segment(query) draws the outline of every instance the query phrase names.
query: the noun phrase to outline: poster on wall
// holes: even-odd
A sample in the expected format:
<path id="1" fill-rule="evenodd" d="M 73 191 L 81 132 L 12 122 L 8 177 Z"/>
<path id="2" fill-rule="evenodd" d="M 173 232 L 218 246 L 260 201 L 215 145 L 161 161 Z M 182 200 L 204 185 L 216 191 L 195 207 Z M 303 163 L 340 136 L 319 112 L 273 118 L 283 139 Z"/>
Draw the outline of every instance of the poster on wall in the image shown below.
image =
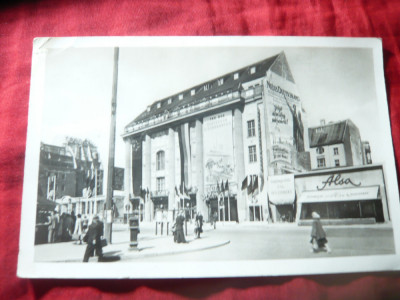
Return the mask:
<path id="1" fill-rule="evenodd" d="M 234 174 L 233 144 L 232 129 L 232 112 L 230 111 L 223 112 L 203 118 L 203 128 L 204 142 L 203 146 L 204 152 L 203 156 L 206 193 L 212 194 L 222 190 L 225 186 L 227 181 L 232 183 Z"/>
<path id="2" fill-rule="evenodd" d="M 18 276 L 25 278 L 183 278 L 240 277 L 387 271 L 400 269 L 400 204 L 383 71 L 382 44 L 379 39 L 353 38 L 249 37 L 78 37 L 74 38 L 39 38 L 34 41 L 22 204 Z M 112 170 L 119 170 L 120 184 L 114 189 Z"/>

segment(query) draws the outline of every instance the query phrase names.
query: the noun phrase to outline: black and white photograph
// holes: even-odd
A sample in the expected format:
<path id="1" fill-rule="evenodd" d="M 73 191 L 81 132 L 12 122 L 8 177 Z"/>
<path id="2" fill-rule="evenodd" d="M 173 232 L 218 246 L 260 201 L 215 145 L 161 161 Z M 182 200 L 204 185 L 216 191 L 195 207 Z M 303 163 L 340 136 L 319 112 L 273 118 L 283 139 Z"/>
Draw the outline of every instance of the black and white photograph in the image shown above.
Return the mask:
<path id="1" fill-rule="evenodd" d="M 364 272 L 398 270 L 400 210 L 396 171 L 383 72 L 381 40 L 362 38 L 217 37 L 79 38 L 39 38 L 34 40 L 18 272 L 18 276 L 36 278 L 170 278 L 227 277 Z"/>

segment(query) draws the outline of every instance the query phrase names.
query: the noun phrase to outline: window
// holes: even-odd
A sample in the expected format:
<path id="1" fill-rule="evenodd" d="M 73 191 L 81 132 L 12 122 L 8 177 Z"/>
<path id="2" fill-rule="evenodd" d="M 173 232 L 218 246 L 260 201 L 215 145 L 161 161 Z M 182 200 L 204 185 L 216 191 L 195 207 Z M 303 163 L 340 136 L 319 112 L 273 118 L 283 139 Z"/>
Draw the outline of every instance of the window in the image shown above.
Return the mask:
<path id="1" fill-rule="evenodd" d="M 183 94 L 179 94 L 179 100 L 182 100 L 183 98 Z"/>
<path id="2" fill-rule="evenodd" d="M 334 153 L 334 155 L 338 155 L 339 153 L 339 151 L 337 147 L 335 147 L 334 149 L 333 147 Z"/>
<path id="3" fill-rule="evenodd" d="M 204 85 L 204 90 L 206 91 L 210 89 L 210 83 L 209 85 L 208 83 Z"/>
<path id="4" fill-rule="evenodd" d="M 324 148 L 322 147 L 318 147 L 317 149 L 316 147 L 316 151 L 319 155 L 320 154 L 324 153 Z"/>
<path id="5" fill-rule="evenodd" d="M 191 96 L 195 95 L 195 89 L 192 89 L 191 92 Z"/>
<path id="6" fill-rule="evenodd" d="M 319 168 L 324 167 L 326 166 L 325 162 L 325 158 L 319 158 L 317 159 L 318 167 Z"/>
<path id="7" fill-rule="evenodd" d="M 161 106 L 161 102 L 157 103 L 157 108 L 160 108 Z"/>
<path id="8" fill-rule="evenodd" d="M 221 79 L 218 79 L 218 86 L 220 86 L 224 83 L 224 79 L 223 78 L 219 78 Z"/>
<path id="9" fill-rule="evenodd" d="M 340 166 L 340 162 L 337 158 L 335 161 L 335 165 L 336 167 Z"/>
<path id="10" fill-rule="evenodd" d="M 234 76 L 234 80 L 237 80 L 239 77 L 239 73 L 235 73 Z"/>
<path id="11" fill-rule="evenodd" d="M 248 137 L 254 137 L 255 135 L 255 121 L 253 120 L 251 120 L 247 122 L 248 126 Z"/>
<path id="12" fill-rule="evenodd" d="M 157 164 L 156 167 L 157 165 L 157 170 L 164 170 L 165 168 L 165 153 L 164 151 L 160 151 L 155 155 L 157 155 L 156 160 Z"/>
<path id="13" fill-rule="evenodd" d="M 157 181 L 156 184 L 157 192 L 160 192 L 165 190 L 165 177 L 159 177 L 155 180 Z"/>
<path id="14" fill-rule="evenodd" d="M 249 146 L 249 161 L 250 163 L 258 161 L 257 160 L 256 151 L 256 147 L 254 144 L 253 146 Z"/>
<path id="15" fill-rule="evenodd" d="M 250 72 L 250 74 L 254 74 L 256 71 L 256 67 L 254 66 L 255 67 L 251 67 Z"/>

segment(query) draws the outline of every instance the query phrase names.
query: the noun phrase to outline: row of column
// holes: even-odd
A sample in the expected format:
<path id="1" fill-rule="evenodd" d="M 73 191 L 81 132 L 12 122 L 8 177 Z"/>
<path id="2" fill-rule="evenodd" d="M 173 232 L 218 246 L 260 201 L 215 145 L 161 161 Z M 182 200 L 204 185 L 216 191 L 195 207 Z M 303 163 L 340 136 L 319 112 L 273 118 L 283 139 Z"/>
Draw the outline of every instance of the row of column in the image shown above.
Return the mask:
<path id="1" fill-rule="evenodd" d="M 233 122 L 235 173 L 236 181 L 238 185 L 237 203 L 239 220 L 246 220 L 246 201 L 240 190 L 240 185 L 245 173 L 244 160 L 243 138 L 242 117 L 242 110 L 236 107 L 233 111 Z M 201 211 L 204 217 L 208 217 L 207 208 L 204 197 L 204 180 L 203 129 L 203 124 L 201 120 L 195 119 L 196 153 L 196 157 L 195 161 L 196 169 L 196 180 L 197 186 L 196 203 L 197 209 Z M 176 182 L 175 177 L 176 168 L 175 167 L 176 158 L 175 143 L 175 130 L 172 128 L 168 128 L 168 140 L 166 152 L 166 168 L 167 172 L 166 185 L 169 193 L 168 198 L 168 208 L 175 208 L 175 187 L 181 184 Z M 142 144 L 142 188 L 151 191 L 157 187 L 152 187 L 151 168 L 151 148 L 152 146 L 150 134 L 146 134 Z M 132 209 L 130 201 L 130 195 L 133 194 L 132 188 L 132 177 L 134 170 L 132 170 L 132 164 L 133 154 L 131 141 L 127 138 L 125 141 L 126 150 L 125 148 L 125 174 L 124 178 L 125 190 L 125 208 L 127 204 Z M 151 221 L 151 201 L 145 201 L 145 221 Z"/>

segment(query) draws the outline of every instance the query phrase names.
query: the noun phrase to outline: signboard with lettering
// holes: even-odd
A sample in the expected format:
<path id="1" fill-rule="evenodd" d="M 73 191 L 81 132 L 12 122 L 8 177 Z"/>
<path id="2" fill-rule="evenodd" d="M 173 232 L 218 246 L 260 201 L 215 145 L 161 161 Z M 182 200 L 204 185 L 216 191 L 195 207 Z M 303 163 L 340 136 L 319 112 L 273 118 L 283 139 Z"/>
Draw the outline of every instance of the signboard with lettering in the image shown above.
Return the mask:
<path id="1" fill-rule="evenodd" d="M 207 193 L 212 193 L 217 187 L 217 181 L 220 185 L 222 181 L 226 182 L 227 179 L 231 184 L 234 180 L 234 162 L 233 155 L 232 118 L 232 111 L 227 111 L 203 118 L 203 136 L 206 137 L 203 141 L 204 157 L 204 170 L 205 188 Z"/>
<path id="2" fill-rule="evenodd" d="M 289 204 L 293 204 L 295 198 L 295 194 L 294 175 L 292 174 L 286 174 L 284 175 L 277 175 L 268 177 L 268 192 L 269 200 L 272 204 L 276 205 Z"/>
<path id="3" fill-rule="evenodd" d="M 374 200 L 378 199 L 379 186 L 369 186 L 371 187 L 354 188 L 336 189 L 332 190 L 312 191 L 303 192 L 298 201 L 304 203 L 309 202 L 334 202 L 345 201 L 368 200 Z"/>

